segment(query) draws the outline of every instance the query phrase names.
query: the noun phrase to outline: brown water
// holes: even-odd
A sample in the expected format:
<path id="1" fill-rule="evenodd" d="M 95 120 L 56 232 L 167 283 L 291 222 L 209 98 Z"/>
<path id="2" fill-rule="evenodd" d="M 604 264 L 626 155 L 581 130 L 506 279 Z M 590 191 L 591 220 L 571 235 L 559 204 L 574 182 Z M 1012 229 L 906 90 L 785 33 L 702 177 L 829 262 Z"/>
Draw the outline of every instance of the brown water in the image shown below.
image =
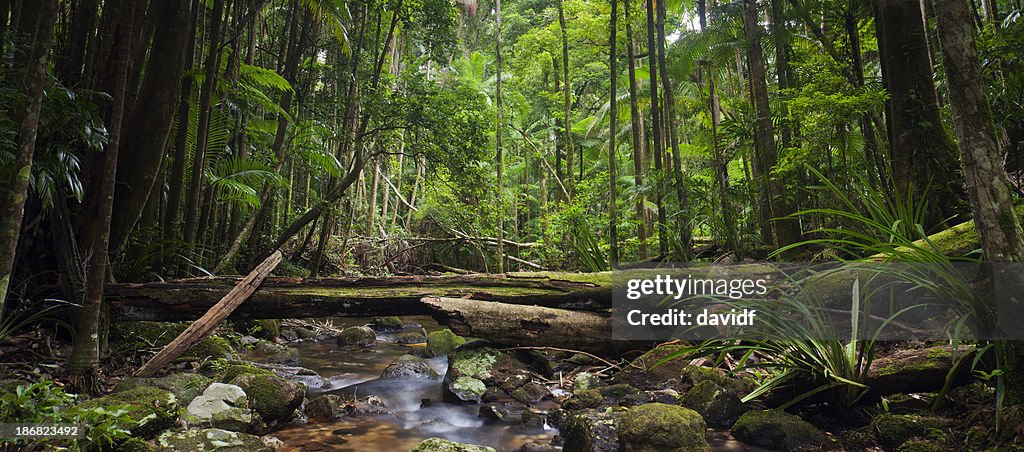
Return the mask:
<path id="1" fill-rule="evenodd" d="M 288 451 L 408 451 L 425 438 L 438 437 L 454 441 L 490 446 L 499 451 L 517 450 L 528 442 L 548 444 L 558 431 L 551 428 L 528 428 L 520 424 L 521 413 L 513 412 L 498 424 L 479 417 L 479 405 L 446 403 L 442 401 L 442 383 L 440 378 L 432 380 L 412 378 L 376 380 L 380 373 L 390 362 L 411 351 L 410 347 L 389 342 L 395 334 L 379 334 L 375 345 L 362 351 L 338 347 L 334 342 L 304 342 L 289 344 L 299 350 L 299 366 L 314 370 L 332 382 L 331 392 L 345 397 L 374 395 L 382 399 L 392 414 L 383 416 L 345 419 L 329 422 L 311 422 L 305 425 L 289 426 L 271 433 L 284 442 Z M 443 328 L 429 317 L 401 317 L 405 322 L 418 324 L 428 331 Z M 442 377 L 447 367 L 447 357 L 439 357 L 427 361 Z M 335 320 L 335 325 L 363 325 L 371 319 L 344 318 Z M 419 331 L 420 326 L 412 326 L 405 331 Z"/>

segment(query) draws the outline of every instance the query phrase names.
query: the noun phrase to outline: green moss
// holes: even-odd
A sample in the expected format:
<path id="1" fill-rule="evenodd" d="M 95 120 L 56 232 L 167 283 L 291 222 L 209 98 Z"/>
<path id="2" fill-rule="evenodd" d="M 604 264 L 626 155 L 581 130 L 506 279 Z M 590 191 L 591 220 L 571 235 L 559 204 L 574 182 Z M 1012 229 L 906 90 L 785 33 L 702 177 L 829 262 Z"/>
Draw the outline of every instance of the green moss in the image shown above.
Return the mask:
<path id="1" fill-rule="evenodd" d="M 704 380 L 679 397 L 680 405 L 696 410 L 708 423 L 719 425 L 727 425 L 743 411 L 743 405 L 737 394 L 724 388 L 709 380 Z"/>
<path id="2" fill-rule="evenodd" d="M 640 390 L 628 384 L 616 384 L 614 385 L 606 386 L 598 389 L 599 393 L 604 397 L 615 399 L 619 399 L 631 395 L 639 394 Z"/>
<path id="3" fill-rule="evenodd" d="M 217 382 L 226 383 L 230 382 L 240 375 L 275 375 L 271 371 L 259 368 L 249 364 L 228 364 L 219 368 L 214 371 L 213 377 Z"/>
<path id="4" fill-rule="evenodd" d="M 131 437 L 118 445 L 117 450 L 120 452 L 152 452 L 156 450 L 155 446 L 144 440 L 139 438 Z"/>
<path id="5" fill-rule="evenodd" d="M 156 439 L 157 450 L 163 452 L 208 452 L 212 451 L 223 452 L 272 452 L 272 448 L 264 444 L 259 437 L 252 435 L 213 428 L 188 430 L 179 432 L 173 431 L 166 432 Z"/>
<path id="6" fill-rule="evenodd" d="M 952 450 L 941 443 L 929 440 L 909 440 L 900 445 L 896 450 L 896 452 L 944 452 Z"/>
<path id="7" fill-rule="evenodd" d="M 372 345 L 376 340 L 376 335 L 372 329 L 362 326 L 345 328 L 337 337 L 337 344 L 343 346 L 355 346 L 364 347 Z"/>
<path id="8" fill-rule="evenodd" d="M 439 438 L 428 438 L 419 443 L 416 447 L 412 449 L 412 452 L 495 452 L 495 449 L 490 447 L 459 443 Z"/>
<path id="9" fill-rule="evenodd" d="M 658 403 L 651 403 L 638 406 L 628 410 L 623 417 L 619 429 L 619 440 L 625 450 L 657 452 L 664 451 L 710 451 L 705 435 L 706 424 L 699 414 L 692 410 L 678 406 Z"/>
<path id="10" fill-rule="evenodd" d="M 462 348 L 454 352 L 450 359 L 451 364 L 453 368 L 459 375 L 472 377 L 481 380 L 485 380 L 491 377 L 493 368 L 498 358 L 500 352 L 494 348 L 488 347 Z"/>
<path id="11" fill-rule="evenodd" d="M 679 390 L 680 376 L 689 365 L 687 360 L 673 359 L 661 362 L 685 349 L 683 345 L 672 344 L 657 347 L 634 359 L 630 365 L 614 376 L 613 383 L 626 383 L 641 389 L 664 389 L 670 387 Z"/>
<path id="12" fill-rule="evenodd" d="M 243 374 L 233 379 L 230 383 L 241 387 L 248 396 L 251 408 L 257 412 L 265 421 L 280 420 L 287 420 L 300 405 L 305 397 L 305 387 L 280 378 L 274 375 Z"/>
<path id="13" fill-rule="evenodd" d="M 941 434 L 942 430 L 949 427 L 951 423 L 946 419 L 933 416 L 902 414 L 883 413 L 876 416 L 872 421 L 872 428 L 880 444 L 890 448 L 895 447 L 915 437 L 926 437 Z"/>
<path id="14" fill-rule="evenodd" d="M 781 450 L 790 450 L 820 447 L 825 441 L 825 437 L 816 427 L 794 415 L 776 410 L 766 410 L 764 411 L 748 411 L 739 418 L 731 429 L 732 434 L 741 441 L 751 444 Z"/>
<path id="15" fill-rule="evenodd" d="M 375 329 L 382 330 L 398 330 L 402 328 L 404 324 L 400 318 L 396 316 L 386 316 L 384 317 L 377 317 L 373 319 L 371 323 Z"/>
<path id="16" fill-rule="evenodd" d="M 479 400 L 485 394 L 487 389 L 485 384 L 479 379 L 468 376 L 458 376 L 452 383 L 451 390 L 463 400 Z"/>
<path id="17" fill-rule="evenodd" d="M 458 347 L 466 342 L 466 339 L 456 334 L 449 329 L 445 329 L 432 332 L 427 335 L 427 343 L 428 349 L 433 356 L 449 355 Z"/>
<path id="18" fill-rule="evenodd" d="M 106 396 L 85 401 L 80 406 L 86 409 L 97 407 L 109 408 L 127 406 L 127 417 L 131 419 L 134 425 L 128 427 L 133 436 L 148 438 L 152 437 L 161 431 L 173 426 L 177 418 L 183 410 L 174 394 L 157 388 L 144 386 L 121 392 L 117 392 Z"/>
<path id="19" fill-rule="evenodd" d="M 603 402 L 603 398 L 600 392 L 594 389 L 585 389 L 581 390 L 575 391 L 572 396 L 564 405 L 565 408 L 571 410 L 576 410 L 590 408 L 598 408 Z"/>
<path id="20" fill-rule="evenodd" d="M 234 321 L 235 328 L 239 333 L 252 336 L 260 339 L 273 340 L 277 338 L 280 334 L 280 321 L 275 319 L 260 319 L 256 320 L 246 320 Z"/>
<path id="21" fill-rule="evenodd" d="M 140 350 L 161 348 L 171 342 L 189 326 L 185 323 L 177 323 L 138 321 L 117 323 L 112 329 L 111 342 L 111 347 L 114 352 L 125 356 L 137 354 Z M 233 350 L 229 341 L 218 335 L 214 334 L 205 338 L 177 359 L 187 361 L 230 357 L 234 356 Z"/>
<path id="22" fill-rule="evenodd" d="M 310 274 L 309 270 L 293 263 L 287 260 L 282 260 L 271 274 L 278 277 L 301 278 L 307 278 Z"/>
<path id="23" fill-rule="evenodd" d="M 123 380 L 114 388 L 114 392 L 119 392 L 126 391 L 140 387 L 149 386 L 161 389 L 173 393 L 181 402 L 190 401 L 194 398 L 202 394 L 203 390 L 212 383 L 211 379 L 202 375 L 191 373 L 174 373 L 163 377 L 151 378 L 130 378 Z"/>

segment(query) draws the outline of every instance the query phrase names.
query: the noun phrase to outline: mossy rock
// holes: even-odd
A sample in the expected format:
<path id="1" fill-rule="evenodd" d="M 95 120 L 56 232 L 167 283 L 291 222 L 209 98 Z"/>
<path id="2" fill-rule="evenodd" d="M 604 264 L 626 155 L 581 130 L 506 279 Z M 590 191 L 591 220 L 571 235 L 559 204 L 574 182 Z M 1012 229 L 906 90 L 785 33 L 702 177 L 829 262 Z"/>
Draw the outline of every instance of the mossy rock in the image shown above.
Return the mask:
<path id="1" fill-rule="evenodd" d="M 337 344 L 340 346 L 349 346 L 366 347 L 372 345 L 376 340 L 376 335 L 374 331 L 368 327 L 361 326 L 345 328 L 337 337 Z"/>
<path id="2" fill-rule="evenodd" d="M 744 406 L 737 394 L 709 380 L 705 380 L 699 383 L 683 394 L 678 399 L 680 405 L 695 410 L 710 424 L 718 426 L 730 426 L 744 410 Z"/>
<path id="3" fill-rule="evenodd" d="M 112 329 L 110 344 L 113 351 L 124 356 L 135 355 L 141 350 L 162 348 L 173 340 L 188 327 L 188 323 L 179 323 L 137 321 L 115 323 Z M 212 358 L 235 358 L 234 351 L 229 341 L 220 335 L 212 334 L 201 341 L 179 357 L 177 361 L 200 361 Z"/>
<path id="4" fill-rule="evenodd" d="M 135 437 L 131 437 L 118 444 L 116 450 L 119 452 L 155 452 L 156 448 L 154 445 L 140 438 Z"/>
<path id="5" fill-rule="evenodd" d="M 402 345 L 425 344 L 427 341 L 426 337 L 423 333 L 417 332 L 407 332 L 403 333 L 400 333 L 394 336 L 394 343 Z"/>
<path id="6" fill-rule="evenodd" d="M 324 394 L 308 401 L 305 406 L 305 414 L 310 420 L 323 421 L 330 421 L 344 416 L 346 412 L 344 408 L 346 401 L 336 394 Z"/>
<path id="7" fill-rule="evenodd" d="M 252 351 L 262 356 L 258 361 L 267 363 L 286 364 L 297 364 L 300 359 L 298 349 L 284 345 L 279 344 L 263 339 L 259 339 L 253 346 Z"/>
<path id="8" fill-rule="evenodd" d="M 953 424 L 947 419 L 935 416 L 904 414 L 881 413 L 872 419 L 871 425 L 877 439 L 881 445 L 890 448 L 894 448 L 913 438 L 924 437 L 940 432 Z"/>
<path id="9" fill-rule="evenodd" d="M 641 393 L 640 389 L 628 384 L 622 384 L 620 383 L 598 388 L 597 390 L 603 398 L 611 399 L 616 402 L 624 398 L 637 395 Z"/>
<path id="10" fill-rule="evenodd" d="M 380 379 L 388 379 L 414 377 L 419 378 L 435 379 L 439 377 L 438 373 L 422 358 L 410 355 L 402 355 L 386 367 L 381 374 Z"/>
<path id="11" fill-rule="evenodd" d="M 465 343 L 466 339 L 456 334 L 449 329 L 440 330 L 432 332 L 427 335 L 427 346 L 429 351 L 432 356 L 438 356 L 449 355 L 457 348 Z"/>
<path id="12" fill-rule="evenodd" d="M 951 452 L 953 449 L 937 441 L 921 439 L 914 439 L 905 442 L 896 448 L 896 452 Z"/>
<path id="13" fill-rule="evenodd" d="M 157 452 L 208 452 L 212 451 L 223 452 L 273 452 L 273 448 L 266 445 L 259 436 L 213 428 L 178 431 L 168 431 L 159 436 L 155 441 Z"/>
<path id="14" fill-rule="evenodd" d="M 560 427 L 560 433 L 564 440 L 563 452 L 615 452 L 620 450 L 618 434 L 619 426 L 624 413 L 620 411 L 586 409 L 576 412 L 566 418 Z"/>
<path id="15" fill-rule="evenodd" d="M 134 377 L 123 380 L 116 385 L 113 392 L 121 392 L 145 386 L 153 387 L 170 392 L 176 396 L 178 400 L 184 402 L 189 401 L 202 394 L 203 390 L 214 381 L 210 378 L 199 374 L 191 373 L 175 373 L 160 377 L 142 378 Z"/>
<path id="16" fill-rule="evenodd" d="M 271 275 L 276 277 L 297 278 L 307 278 L 310 274 L 310 270 L 286 260 L 282 260 L 271 273 Z"/>
<path id="17" fill-rule="evenodd" d="M 173 426 L 183 409 L 178 399 L 173 393 L 153 387 L 142 386 L 133 389 L 114 393 L 82 402 L 79 406 L 86 409 L 100 407 L 110 409 L 125 406 L 127 410 L 126 416 L 133 422 L 128 428 L 133 436 L 144 438 L 151 438 L 160 432 Z"/>
<path id="18" fill-rule="evenodd" d="M 980 240 L 975 227 L 973 220 L 971 220 L 949 228 L 929 236 L 927 241 L 921 239 L 913 243 L 917 246 L 929 249 L 933 246 L 948 256 L 959 257 L 970 253 L 980 248 Z M 1017 216 L 1021 221 L 1024 221 L 1024 205 L 1017 205 L 1014 209 Z M 897 249 L 903 252 L 908 252 L 911 250 L 904 248 Z"/>
<path id="19" fill-rule="evenodd" d="M 276 319 L 259 319 L 255 320 L 238 320 L 233 322 L 236 331 L 244 335 L 249 335 L 260 339 L 273 340 L 277 339 L 280 334 L 280 321 Z"/>
<path id="20" fill-rule="evenodd" d="M 416 447 L 412 449 L 412 452 L 496 452 L 491 447 L 459 443 L 435 437 L 426 439 L 419 443 Z"/>
<path id="21" fill-rule="evenodd" d="M 624 450 L 641 452 L 694 451 L 710 451 L 705 435 L 707 425 L 698 412 L 680 406 L 657 403 L 651 403 L 634 407 L 626 411 L 621 420 L 618 433 L 619 441 Z"/>
<path id="22" fill-rule="evenodd" d="M 396 316 L 375 317 L 369 325 L 369 327 L 378 332 L 392 332 L 401 330 L 404 326 L 403 320 Z"/>
<path id="23" fill-rule="evenodd" d="M 779 450 L 792 451 L 819 447 L 826 442 L 825 435 L 813 425 L 794 415 L 777 410 L 756 410 L 744 413 L 733 425 L 731 432 L 739 441 L 749 444 Z"/>
<path id="24" fill-rule="evenodd" d="M 632 385 L 637 388 L 651 390 L 669 388 L 682 390 L 680 376 L 689 365 L 687 360 L 675 359 L 667 361 L 659 365 L 664 359 L 684 349 L 684 345 L 672 344 L 654 348 L 635 359 L 627 366 L 613 377 L 612 382 Z"/>
<path id="25" fill-rule="evenodd" d="M 223 383 L 229 383 L 237 377 L 241 375 L 276 375 L 268 370 L 260 368 L 248 363 L 230 363 L 216 369 L 212 374 L 214 380 Z"/>
<path id="26" fill-rule="evenodd" d="M 300 406 L 305 397 L 306 389 L 304 385 L 291 382 L 278 377 L 272 374 L 242 374 L 232 380 L 231 383 L 242 388 L 249 398 L 249 406 L 260 415 L 262 419 L 268 423 L 275 421 L 285 421 L 291 418 L 296 409 Z"/>

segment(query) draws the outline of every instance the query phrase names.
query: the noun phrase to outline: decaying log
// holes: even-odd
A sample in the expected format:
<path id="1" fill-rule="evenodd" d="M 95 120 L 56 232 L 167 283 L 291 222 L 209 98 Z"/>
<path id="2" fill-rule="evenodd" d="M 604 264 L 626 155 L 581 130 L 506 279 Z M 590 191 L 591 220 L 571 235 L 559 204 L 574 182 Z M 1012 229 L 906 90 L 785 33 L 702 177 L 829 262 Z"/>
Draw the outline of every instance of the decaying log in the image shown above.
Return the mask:
<path id="1" fill-rule="evenodd" d="M 447 324 L 455 333 L 463 336 L 485 338 L 489 341 L 499 345 L 515 347 L 522 346 L 555 346 L 602 354 L 635 347 L 634 343 L 612 340 L 611 320 L 608 314 L 560 309 L 538 306 L 529 306 L 458 298 L 426 297 L 421 301 L 434 311 L 433 315 L 442 323 Z"/>
<path id="2" fill-rule="evenodd" d="M 331 317 L 340 316 L 429 315 L 432 310 L 420 301 L 423 297 L 433 296 L 458 298 L 462 297 L 513 304 L 554 307 L 562 309 L 601 312 L 612 308 L 611 273 L 585 274 L 542 272 L 538 273 L 512 273 L 501 275 L 401 276 L 366 278 L 301 279 L 291 278 L 268 278 L 246 303 L 236 309 L 230 318 L 237 319 Z M 183 321 L 196 319 L 227 293 L 239 280 L 235 278 L 214 277 L 155 283 L 110 285 L 106 293 L 114 321 L 148 320 L 157 321 Z"/>
<path id="3" fill-rule="evenodd" d="M 257 288 L 278 265 L 283 259 L 282 252 L 278 250 L 260 264 L 215 305 L 199 319 L 190 325 L 177 337 L 137 370 L 136 377 L 150 377 L 158 370 L 180 356 L 208 336 L 216 327 L 255 292 Z"/>

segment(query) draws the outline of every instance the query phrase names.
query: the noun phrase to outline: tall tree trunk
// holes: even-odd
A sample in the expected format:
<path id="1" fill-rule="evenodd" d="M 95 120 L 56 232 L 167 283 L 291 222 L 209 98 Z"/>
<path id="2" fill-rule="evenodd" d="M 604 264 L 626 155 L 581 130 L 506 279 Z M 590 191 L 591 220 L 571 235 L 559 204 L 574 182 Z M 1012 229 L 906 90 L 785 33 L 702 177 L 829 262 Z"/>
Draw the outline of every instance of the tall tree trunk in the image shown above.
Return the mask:
<path id="1" fill-rule="evenodd" d="M 31 173 L 44 89 L 48 80 L 47 73 L 47 61 L 53 36 L 53 31 L 57 10 L 57 0 L 40 0 L 34 7 L 32 24 L 21 24 L 21 28 L 28 32 L 23 34 L 32 43 L 28 54 L 15 66 L 24 68 L 22 85 L 25 89 L 26 97 L 17 135 L 15 159 L 13 163 L 13 180 L 0 182 L 0 321 L 3 317 L 5 301 L 13 271 Z"/>
<path id="2" fill-rule="evenodd" d="M 609 222 L 609 264 L 611 268 L 618 268 L 619 258 L 617 224 L 619 220 L 617 205 L 617 167 L 616 154 L 617 148 L 616 144 L 618 120 L 617 97 L 617 80 L 618 76 L 617 67 L 617 0 L 611 0 L 611 11 L 609 39 L 610 53 L 609 61 L 610 75 L 610 125 L 608 154 L 609 176 L 609 193 L 608 200 Z"/>
<path id="3" fill-rule="evenodd" d="M 635 66 L 635 60 L 637 56 L 636 45 L 633 35 L 631 11 L 630 4 L 632 0 L 624 0 L 623 4 L 625 16 L 628 47 L 628 66 L 631 121 L 631 131 L 633 151 L 634 183 L 638 190 L 636 197 L 635 213 L 637 224 L 637 235 L 639 250 L 639 260 L 645 261 L 648 257 L 646 218 L 646 197 L 641 189 L 644 185 L 644 167 L 645 155 L 642 125 L 642 117 L 639 107 L 639 98 Z"/>
<path id="4" fill-rule="evenodd" d="M 656 30 L 654 15 L 655 11 L 653 0 L 647 0 L 646 8 L 648 47 L 649 77 L 649 86 L 652 118 L 653 152 L 652 156 L 655 164 L 655 169 L 657 173 L 655 191 L 658 214 L 658 222 L 656 229 L 659 245 L 659 253 L 663 256 L 667 255 L 668 251 L 667 239 L 665 233 L 667 213 L 664 202 L 663 167 L 665 148 L 665 141 L 663 135 L 662 120 L 663 116 L 658 90 L 658 72 L 657 49 L 655 36 Z"/>
<path id="5" fill-rule="evenodd" d="M 209 47 L 205 64 L 205 76 L 199 103 L 199 119 L 196 137 L 196 147 L 193 158 L 192 171 L 189 193 L 189 198 L 185 209 L 184 241 L 190 245 L 196 245 L 198 229 L 197 216 L 200 212 L 200 203 L 203 192 L 205 165 L 212 111 L 212 100 L 219 71 L 221 32 L 223 18 L 224 0 L 214 0 L 212 12 L 210 38 L 208 43 Z"/>
<path id="6" fill-rule="evenodd" d="M 501 32 L 501 5 L 500 0 L 496 0 L 496 29 L 495 33 L 497 70 L 496 77 L 496 87 L 497 127 L 496 132 L 497 184 L 498 209 L 497 222 L 497 273 L 504 273 L 504 216 L 505 212 L 504 205 L 504 155 L 502 145 L 504 122 L 502 90 L 502 74 L 503 68 L 502 61 Z"/>
<path id="7" fill-rule="evenodd" d="M 572 175 L 574 163 L 573 162 L 574 146 L 572 137 L 571 122 L 571 82 L 569 70 L 569 58 L 568 41 L 564 11 L 564 0 L 559 0 L 558 7 L 560 33 L 561 37 L 562 56 L 562 80 L 564 111 L 564 147 L 566 151 L 566 161 L 567 171 L 570 176 L 567 187 L 570 197 L 574 194 L 575 186 Z M 582 169 L 583 162 L 579 162 Z"/>
<path id="8" fill-rule="evenodd" d="M 149 198 L 161 169 L 168 136 L 172 127 L 175 108 L 181 89 L 180 81 L 184 66 L 184 57 L 189 25 L 189 0 L 157 0 L 153 7 L 158 10 L 159 26 L 154 37 L 152 53 L 147 65 L 138 101 L 132 105 L 124 129 L 132 132 L 124 137 L 124 148 L 130 152 L 121 153 L 118 164 L 119 181 L 116 186 L 114 211 L 118 212 L 111 227 L 111 250 L 116 254 L 124 247 Z"/>
<path id="9" fill-rule="evenodd" d="M 664 124 L 667 132 L 666 136 L 672 149 L 671 163 L 679 212 L 677 216 L 679 240 L 682 246 L 680 259 L 687 261 L 692 257 L 692 219 L 688 197 L 689 187 L 682 170 L 675 110 L 674 90 L 667 72 L 665 22 L 667 13 L 665 1 L 658 1 L 657 6 L 658 52 L 658 62 L 664 94 Z"/>
<path id="10" fill-rule="evenodd" d="M 171 166 L 169 191 L 167 201 L 167 207 L 164 215 L 163 238 L 167 239 L 179 237 L 177 229 L 178 218 L 182 195 L 184 191 L 185 166 L 188 152 L 187 147 L 188 129 L 190 123 L 194 78 L 187 74 L 181 81 L 182 86 L 178 103 L 177 128 L 174 147 L 175 151 Z M 194 67 L 196 50 L 196 36 L 198 32 L 198 18 L 203 12 L 200 7 L 200 0 L 192 0 L 191 14 L 188 35 L 186 42 L 185 69 L 190 69 Z"/>
<path id="11" fill-rule="evenodd" d="M 91 44 L 99 11 L 99 0 L 80 0 L 75 6 L 71 13 L 71 22 L 70 29 L 66 35 L 66 43 L 57 64 L 57 71 L 64 83 L 72 87 L 78 86 L 82 81 L 84 73 L 87 50 Z"/>
<path id="12" fill-rule="evenodd" d="M 784 182 L 775 171 L 777 160 L 777 150 L 766 82 L 766 70 L 760 38 L 763 31 L 758 20 L 759 15 L 756 0 L 744 0 L 744 29 L 747 42 L 748 64 L 750 73 L 752 101 L 756 112 L 756 122 L 755 135 L 760 152 L 759 158 L 763 172 L 761 176 L 766 182 L 769 198 L 769 206 L 773 219 L 773 230 L 776 241 L 775 246 L 782 247 L 798 242 L 802 236 L 796 219 L 788 218 L 793 212 L 786 198 Z"/>
<path id="13" fill-rule="evenodd" d="M 114 91 L 110 94 L 113 102 L 109 124 L 109 140 L 103 156 L 102 173 L 97 176 L 101 182 L 99 191 L 91 194 L 96 199 L 92 204 L 97 210 L 92 215 L 88 235 L 85 269 L 85 297 L 79 313 L 74 348 L 67 365 L 67 371 L 73 387 L 93 393 L 96 389 L 100 347 L 100 330 L 104 288 L 108 272 L 109 258 L 108 253 L 116 178 L 117 162 L 122 136 L 122 128 L 126 107 L 128 72 L 131 65 L 131 38 L 135 25 L 129 4 L 120 4 L 115 16 L 117 21 L 114 72 Z"/>
<path id="14" fill-rule="evenodd" d="M 958 173 L 954 147 L 944 129 L 938 108 L 919 2 L 915 0 L 875 0 L 873 4 L 884 83 L 890 95 L 886 108 L 886 116 L 895 191 L 905 199 L 913 199 L 916 204 L 927 202 L 929 208 L 924 227 L 929 230 L 963 211 L 961 177 Z"/>

